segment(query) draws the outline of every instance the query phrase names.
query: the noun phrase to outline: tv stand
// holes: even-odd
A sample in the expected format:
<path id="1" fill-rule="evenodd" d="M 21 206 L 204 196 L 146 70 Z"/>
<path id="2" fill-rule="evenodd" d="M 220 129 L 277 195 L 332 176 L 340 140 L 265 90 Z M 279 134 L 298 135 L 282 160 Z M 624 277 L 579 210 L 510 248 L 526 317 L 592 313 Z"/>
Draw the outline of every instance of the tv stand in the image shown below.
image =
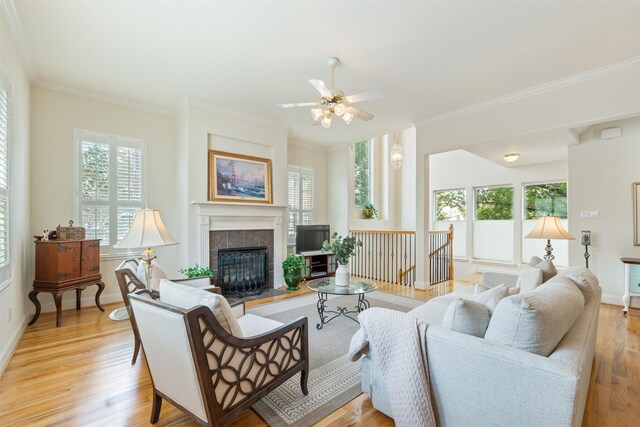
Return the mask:
<path id="1" fill-rule="evenodd" d="M 298 253 L 305 258 L 305 275 L 306 279 L 315 279 L 335 275 L 335 272 L 337 263 L 333 254 L 334 253 L 319 251 L 307 251 Z"/>

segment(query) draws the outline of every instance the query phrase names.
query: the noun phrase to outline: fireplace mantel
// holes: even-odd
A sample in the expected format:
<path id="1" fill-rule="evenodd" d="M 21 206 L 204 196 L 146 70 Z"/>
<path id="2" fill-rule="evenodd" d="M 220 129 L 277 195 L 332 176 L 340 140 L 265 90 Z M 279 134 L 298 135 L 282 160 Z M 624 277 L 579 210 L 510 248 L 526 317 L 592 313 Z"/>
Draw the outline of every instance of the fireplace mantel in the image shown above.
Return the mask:
<path id="1" fill-rule="evenodd" d="M 286 241 L 284 220 L 287 216 L 288 205 L 282 205 L 235 202 L 190 202 L 196 209 L 196 213 L 199 217 L 200 231 L 200 265 L 209 265 L 210 246 L 209 231 L 250 230 L 269 229 L 274 231 L 274 249 L 273 253 L 274 273 L 274 286 L 278 287 L 284 283 L 281 269 L 279 267 L 283 261 L 286 250 Z"/>

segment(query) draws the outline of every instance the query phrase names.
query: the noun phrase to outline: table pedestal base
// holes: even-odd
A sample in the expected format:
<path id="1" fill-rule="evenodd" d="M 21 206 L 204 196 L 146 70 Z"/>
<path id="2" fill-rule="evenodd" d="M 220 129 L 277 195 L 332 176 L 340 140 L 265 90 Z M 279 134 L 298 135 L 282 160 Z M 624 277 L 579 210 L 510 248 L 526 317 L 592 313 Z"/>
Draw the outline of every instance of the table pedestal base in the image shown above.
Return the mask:
<path id="1" fill-rule="evenodd" d="M 337 307 L 335 311 L 329 310 L 326 309 L 327 294 L 322 292 L 318 292 L 318 297 L 317 308 L 320 320 L 320 322 L 316 326 L 319 331 L 323 326 L 339 316 L 344 316 L 358 323 L 357 318 L 351 316 L 351 314 L 358 314 L 371 306 L 370 304 L 365 298 L 364 294 L 358 294 L 358 302 L 354 310 L 347 310 L 347 307 Z"/>

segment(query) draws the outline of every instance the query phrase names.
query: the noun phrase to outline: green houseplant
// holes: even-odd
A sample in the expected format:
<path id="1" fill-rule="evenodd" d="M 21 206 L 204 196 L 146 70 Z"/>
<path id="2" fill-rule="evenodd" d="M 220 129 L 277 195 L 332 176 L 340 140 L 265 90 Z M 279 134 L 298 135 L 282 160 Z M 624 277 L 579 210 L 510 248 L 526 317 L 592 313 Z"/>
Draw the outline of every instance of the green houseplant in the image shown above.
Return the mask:
<path id="1" fill-rule="evenodd" d="M 378 212 L 376 208 L 372 203 L 368 202 L 363 205 L 362 215 L 363 214 L 363 219 L 373 219 L 378 218 Z"/>
<path id="2" fill-rule="evenodd" d="M 284 271 L 284 278 L 287 285 L 287 290 L 291 291 L 298 290 L 298 286 L 303 277 L 303 270 L 306 266 L 304 257 L 297 255 L 293 254 L 289 254 L 286 259 L 282 263 L 282 267 Z"/>
<path id="3" fill-rule="evenodd" d="M 362 242 L 353 236 L 343 237 L 334 232 L 330 240 L 323 242 L 322 250 L 332 252 L 339 264 L 335 275 L 335 282 L 336 286 L 349 286 L 349 271 L 347 265 L 351 256 L 355 255 L 357 247 L 362 247 Z"/>
<path id="4" fill-rule="evenodd" d="M 205 277 L 209 277 L 212 283 L 215 275 L 215 270 L 213 270 L 209 267 L 201 267 L 196 263 L 195 265 L 179 270 L 179 272 L 190 278 Z"/>

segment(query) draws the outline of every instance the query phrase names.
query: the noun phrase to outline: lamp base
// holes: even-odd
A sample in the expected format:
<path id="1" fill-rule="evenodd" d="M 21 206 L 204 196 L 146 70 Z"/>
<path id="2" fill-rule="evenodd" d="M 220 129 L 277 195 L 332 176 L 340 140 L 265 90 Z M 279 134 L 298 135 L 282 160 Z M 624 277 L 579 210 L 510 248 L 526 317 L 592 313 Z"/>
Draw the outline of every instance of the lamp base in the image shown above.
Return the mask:
<path id="1" fill-rule="evenodd" d="M 546 254 L 543 258 L 546 260 L 551 260 L 555 259 L 555 256 L 553 255 L 552 254 L 553 247 L 551 246 L 550 239 L 547 239 L 547 244 L 545 247 Z"/>

